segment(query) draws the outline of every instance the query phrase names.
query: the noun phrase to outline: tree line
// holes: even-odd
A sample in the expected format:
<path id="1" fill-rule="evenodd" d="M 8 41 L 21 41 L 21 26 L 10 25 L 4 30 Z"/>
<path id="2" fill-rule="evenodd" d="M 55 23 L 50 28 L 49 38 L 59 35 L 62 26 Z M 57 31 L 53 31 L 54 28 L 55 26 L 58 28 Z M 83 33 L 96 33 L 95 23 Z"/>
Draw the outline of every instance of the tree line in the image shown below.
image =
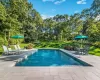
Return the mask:
<path id="1" fill-rule="evenodd" d="M 74 39 L 75 36 L 81 34 L 89 36 L 89 40 L 93 42 L 98 41 L 100 41 L 100 0 L 94 0 L 90 8 L 85 9 L 80 13 L 76 13 L 72 15 L 66 15 L 68 14 L 63 15 L 59 15 L 59 14 L 53 17 L 54 18 L 49 18 L 44 20 L 44 28 L 45 30 L 42 37 L 44 40 L 44 38 L 48 40 L 52 39 L 53 40 L 70 40 Z"/>
<path id="2" fill-rule="evenodd" d="M 60 41 L 69 40 L 73 40 L 75 36 L 79 34 L 83 34 L 89 36 L 89 40 L 92 41 L 100 41 L 100 18 L 99 19 L 96 17 L 100 17 L 100 4 L 100 0 L 94 0 L 90 8 L 89 9 L 85 9 L 80 13 L 76 13 L 72 15 L 66 15 L 68 14 L 62 15 L 57 15 L 52 18 L 48 18 L 44 20 L 42 18 L 40 14 L 34 9 L 34 5 L 33 5 L 26 0 L 0 0 L 0 36 L 1 40 L 6 41 L 7 41 L 11 38 L 9 37 L 17 34 L 21 34 L 24 35 L 24 42 L 44 41 Z"/>

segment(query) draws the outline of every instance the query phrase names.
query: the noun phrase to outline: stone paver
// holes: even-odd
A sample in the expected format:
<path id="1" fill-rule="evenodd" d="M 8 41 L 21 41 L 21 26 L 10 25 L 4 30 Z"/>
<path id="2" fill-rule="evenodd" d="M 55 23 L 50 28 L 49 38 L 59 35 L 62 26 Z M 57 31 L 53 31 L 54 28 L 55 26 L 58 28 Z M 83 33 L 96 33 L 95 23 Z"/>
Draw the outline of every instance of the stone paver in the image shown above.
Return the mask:
<path id="1" fill-rule="evenodd" d="M 84 56 L 75 56 L 82 60 L 94 66 L 90 67 L 92 66 L 87 67 L 83 66 L 70 66 L 54 67 L 18 67 L 12 66 L 16 63 L 15 61 L 11 61 L 3 60 L 4 57 L 2 55 L 0 58 L 0 80 L 100 80 L 100 57 L 96 56 L 88 55 Z M 70 51 L 69 53 L 71 53 Z"/>

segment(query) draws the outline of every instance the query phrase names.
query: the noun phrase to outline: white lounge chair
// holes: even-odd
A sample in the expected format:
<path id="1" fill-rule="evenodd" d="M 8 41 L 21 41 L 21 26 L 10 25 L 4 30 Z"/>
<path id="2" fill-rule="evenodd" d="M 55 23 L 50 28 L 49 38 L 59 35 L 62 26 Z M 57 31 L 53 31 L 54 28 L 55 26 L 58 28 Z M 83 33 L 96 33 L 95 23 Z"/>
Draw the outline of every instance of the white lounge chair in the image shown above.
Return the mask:
<path id="1" fill-rule="evenodd" d="M 32 52 L 37 51 L 37 49 L 21 49 L 19 45 L 14 45 L 15 49 L 18 51 L 20 52 L 18 53 L 34 53 Z"/>
<path id="2" fill-rule="evenodd" d="M 38 50 L 33 48 L 31 49 L 22 49 L 19 45 L 18 43 L 16 47 L 18 48 L 16 49 L 27 51 L 36 50 Z"/>
<path id="3" fill-rule="evenodd" d="M 13 50 L 10 48 L 8 48 L 8 51 L 17 52 L 15 53 L 19 54 L 21 53 L 17 50 Z"/>
<path id="4" fill-rule="evenodd" d="M 17 48 L 20 50 L 24 50 L 20 47 L 17 43 Z"/>
<path id="5" fill-rule="evenodd" d="M 17 45 L 14 45 L 15 50 L 19 51 L 20 52 L 26 52 L 30 50 L 25 49 L 21 49 L 19 45 L 19 49 Z"/>
<path id="6" fill-rule="evenodd" d="M 3 45 L 4 54 L 18 54 L 18 52 L 16 51 L 10 50 L 9 51 L 7 47 Z"/>

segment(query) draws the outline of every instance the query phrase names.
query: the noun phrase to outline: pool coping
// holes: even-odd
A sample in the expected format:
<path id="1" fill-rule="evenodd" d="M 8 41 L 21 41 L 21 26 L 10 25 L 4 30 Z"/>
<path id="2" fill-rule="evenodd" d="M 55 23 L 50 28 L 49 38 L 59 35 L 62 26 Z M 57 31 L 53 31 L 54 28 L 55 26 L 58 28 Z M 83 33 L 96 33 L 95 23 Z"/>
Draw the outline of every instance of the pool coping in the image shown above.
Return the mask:
<path id="1" fill-rule="evenodd" d="M 25 59 L 30 55 L 35 53 L 38 49 L 34 49 L 36 50 L 31 50 L 24 53 L 20 55 L 19 56 L 21 57 L 16 60 L 15 61 L 14 67 L 18 62 L 19 62 L 23 60 L 24 59 Z"/>
<path id="2" fill-rule="evenodd" d="M 72 54 L 76 52 L 74 51 L 73 50 L 71 54 L 71 51 L 66 50 L 62 49 L 58 49 L 61 51 L 72 57 L 72 58 L 77 60 L 78 61 L 84 62 L 82 64 L 84 63 L 86 66 L 87 67 L 92 67 L 94 66 L 90 64 L 80 58 L 80 55 L 79 55 Z M 83 64 L 82 66 L 84 66 Z"/>
<path id="3" fill-rule="evenodd" d="M 15 63 L 14 61 L 10 61 L 2 60 L 0 59 L 0 80 L 16 80 L 14 79 L 19 80 L 45 80 L 43 79 L 48 80 L 48 79 L 51 80 L 100 80 L 100 57 L 92 55 L 80 55 L 80 57 L 76 55 L 74 55 L 78 58 L 93 65 L 93 67 L 77 66 L 73 65 L 75 66 L 59 66 L 53 67 L 55 66 L 49 67 L 21 67 L 9 66 Z M 73 51 L 68 51 L 71 54 L 75 52 Z M 0 56 L 0 58 L 6 57 L 7 56 Z M 65 50 L 66 51 L 67 53 L 67 50 Z"/>
<path id="4" fill-rule="evenodd" d="M 28 53 L 25 53 L 21 56 L 22 57 L 15 61 L 16 63 L 14 64 L 14 67 L 16 67 L 16 65 L 17 63 L 27 58 L 29 55 L 34 54 L 36 51 L 38 51 L 39 49 L 45 49 L 46 50 L 46 49 L 50 49 L 50 50 L 59 50 L 67 54 L 65 54 L 71 57 L 75 60 L 76 59 L 78 61 L 84 62 L 80 64 L 84 64 L 84 65 L 79 65 L 79 66 L 84 66 L 84 67 L 92 67 L 93 66 L 85 61 L 80 59 L 80 56 L 79 55 L 78 56 L 72 53 L 75 53 L 75 51 L 68 51 L 68 50 L 60 49 L 60 48 L 39 48 L 39 49 L 34 50 L 34 52 L 31 52 L 31 53 L 29 52 Z M 66 65 L 65 66 L 49 66 L 49 67 L 66 67 Z M 42 67 L 42 66 L 35 66 L 35 67 Z M 76 65 L 71 65 L 71 66 L 76 66 Z M 21 66 L 17 66 L 17 67 L 21 67 Z M 67 66 L 70 66 L 70 65 L 67 65 Z M 87 65 L 87 66 L 84 66 L 84 65 Z M 26 67 L 29 67 L 29 66 L 26 66 Z M 43 67 L 45 67 L 44 65 Z M 78 65 L 77 65 L 78 66 Z M 46 66 L 47 67 L 47 66 Z"/>
<path id="5" fill-rule="evenodd" d="M 55 50 L 59 50 L 59 48 L 40 48 L 30 51 L 26 52 L 21 55 L 20 54 L 21 58 L 20 58 L 15 61 L 19 61 L 25 58 L 30 55 L 35 53 L 37 50 L 38 52 L 38 49 L 43 49 L 47 50 L 45 49 Z M 35 52 L 33 52 L 33 51 L 34 51 Z M 30 52 L 31 52 L 31 53 L 30 54 Z"/>

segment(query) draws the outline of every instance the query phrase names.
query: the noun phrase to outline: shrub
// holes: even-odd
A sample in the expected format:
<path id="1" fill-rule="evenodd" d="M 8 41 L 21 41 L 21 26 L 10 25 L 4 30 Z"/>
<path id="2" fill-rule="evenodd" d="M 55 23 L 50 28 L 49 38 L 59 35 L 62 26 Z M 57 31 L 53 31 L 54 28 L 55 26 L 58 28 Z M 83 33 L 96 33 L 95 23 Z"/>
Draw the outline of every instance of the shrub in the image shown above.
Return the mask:
<path id="1" fill-rule="evenodd" d="M 7 40 L 4 40 L 1 36 L 0 38 L 0 46 L 4 45 L 8 45 L 8 44 Z"/>
<path id="2" fill-rule="evenodd" d="M 93 52 L 99 52 L 100 54 L 100 49 L 98 48 L 97 48 L 93 50 L 95 51 Z"/>
<path id="3" fill-rule="evenodd" d="M 99 56 L 100 56 L 100 53 L 97 53 L 94 55 Z"/>
<path id="4" fill-rule="evenodd" d="M 10 45 L 14 44 L 13 43 L 13 42 L 10 38 L 8 41 L 9 46 Z"/>
<path id="5" fill-rule="evenodd" d="M 100 48 L 100 41 L 93 43 L 93 45 Z"/>
<path id="6" fill-rule="evenodd" d="M 35 46 L 31 43 L 29 43 L 27 47 L 27 49 L 31 49 Z"/>
<path id="7" fill-rule="evenodd" d="M 95 46 L 91 46 L 90 49 L 91 52 L 93 50 L 97 48 Z"/>
<path id="8" fill-rule="evenodd" d="M 89 54 L 94 55 L 96 54 L 92 51 L 89 51 Z"/>
<path id="9" fill-rule="evenodd" d="M 64 49 L 69 50 L 75 50 L 73 46 L 65 46 Z"/>
<path id="10" fill-rule="evenodd" d="M 0 37 L 0 44 L 1 46 L 4 41 L 3 38 Z"/>
<path id="11" fill-rule="evenodd" d="M 100 48 L 97 48 L 93 46 L 91 47 L 90 48 L 89 54 L 93 55 L 100 56 Z"/>

